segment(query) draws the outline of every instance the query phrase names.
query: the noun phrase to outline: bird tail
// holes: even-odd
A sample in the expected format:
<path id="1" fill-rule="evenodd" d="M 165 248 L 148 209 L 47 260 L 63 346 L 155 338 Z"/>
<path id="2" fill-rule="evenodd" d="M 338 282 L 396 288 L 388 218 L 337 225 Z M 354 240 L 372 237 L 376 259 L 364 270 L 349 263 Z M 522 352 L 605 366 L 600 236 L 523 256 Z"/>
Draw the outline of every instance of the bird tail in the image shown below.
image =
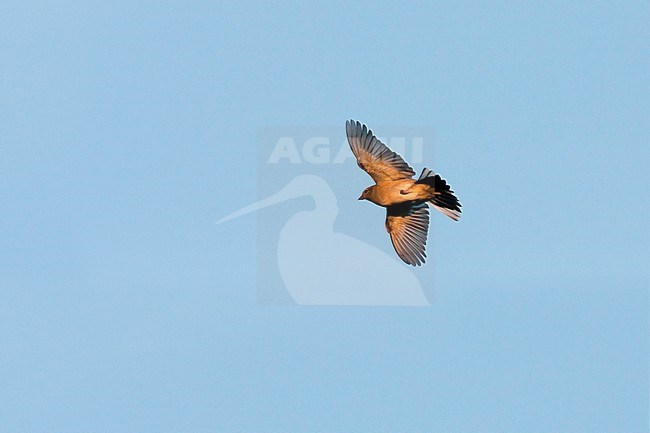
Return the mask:
<path id="1" fill-rule="evenodd" d="M 427 168 L 424 168 L 416 183 L 417 184 L 425 184 L 433 188 L 432 198 L 428 201 L 434 208 L 457 222 L 461 215 L 461 204 L 451 188 L 444 179 Z"/>

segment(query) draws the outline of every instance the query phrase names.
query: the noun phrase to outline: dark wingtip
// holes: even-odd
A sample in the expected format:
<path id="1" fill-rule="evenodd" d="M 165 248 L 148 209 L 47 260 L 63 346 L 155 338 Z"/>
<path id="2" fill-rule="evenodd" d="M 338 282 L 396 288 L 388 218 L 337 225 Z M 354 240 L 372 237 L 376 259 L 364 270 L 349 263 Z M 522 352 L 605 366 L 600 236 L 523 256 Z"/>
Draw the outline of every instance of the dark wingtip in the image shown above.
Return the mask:
<path id="1" fill-rule="evenodd" d="M 355 121 L 354 119 L 350 119 L 346 121 L 346 131 L 350 136 L 350 133 L 355 133 L 352 135 L 357 136 L 360 131 L 362 127 L 362 125 L 365 129 L 365 125 L 364 125 L 358 121 Z"/>
<path id="2" fill-rule="evenodd" d="M 348 139 L 353 136 L 355 136 L 354 131 L 355 127 L 354 126 L 354 121 L 355 120 L 351 119 L 347 121 L 346 122 L 346 134 L 348 137 Z"/>

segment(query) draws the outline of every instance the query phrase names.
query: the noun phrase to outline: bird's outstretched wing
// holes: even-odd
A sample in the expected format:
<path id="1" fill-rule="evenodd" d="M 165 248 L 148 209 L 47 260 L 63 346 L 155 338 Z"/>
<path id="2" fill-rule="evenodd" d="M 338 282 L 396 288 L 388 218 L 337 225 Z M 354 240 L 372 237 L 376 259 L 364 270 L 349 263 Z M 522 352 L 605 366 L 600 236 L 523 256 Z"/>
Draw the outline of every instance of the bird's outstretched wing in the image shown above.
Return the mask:
<path id="1" fill-rule="evenodd" d="M 392 243 L 397 253 L 402 260 L 408 264 L 415 266 L 419 266 L 425 262 L 426 255 L 425 250 L 427 238 L 429 221 L 428 205 L 424 203 L 412 204 L 414 203 L 403 203 L 387 207 L 386 228 L 391 238 Z"/>
<path id="2" fill-rule="evenodd" d="M 386 145 L 376 138 L 372 132 L 364 125 L 357 121 L 351 120 L 346 122 L 346 128 L 347 138 L 352 151 L 357 159 L 357 164 L 371 176 L 376 183 L 381 181 L 405 179 L 411 178 L 415 173 L 411 167 L 396 153 L 390 150 Z"/>

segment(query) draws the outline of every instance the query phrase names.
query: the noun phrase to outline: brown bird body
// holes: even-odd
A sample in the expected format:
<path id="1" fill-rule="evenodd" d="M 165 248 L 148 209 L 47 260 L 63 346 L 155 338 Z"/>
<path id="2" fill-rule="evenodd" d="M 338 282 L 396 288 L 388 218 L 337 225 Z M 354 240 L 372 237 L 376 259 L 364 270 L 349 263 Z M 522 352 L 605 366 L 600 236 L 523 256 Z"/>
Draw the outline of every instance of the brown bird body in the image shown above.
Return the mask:
<path id="1" fill-rule="evenodd" d="M 380 206 L 384 207 L 407 202 L 420 201 L 424 201 L 432 199 L 436 193 L 434 189 L 428 185 L 424 184 L 417 184 L 414 179 L 405 179 L 401 180 L 392 180 L 380 182 L 367 188 L 359 199 L 366 199 Z"/>
<path id="2" fill-rule="evenodd" d="M 368 200 L 387 209 L 386 228 L 397 253 L 403 261 L 414 266 L 418 266 L 425 262 L 426 255 L 425 251 L 429 221 L 428 204 L 457 222 L 460 217 L 461 205 L 446 181 L 425 167 L 418 179 L 413 179 L 415 172 L 401 157 L 376 138 L 366 126 L 357 121 L 349 120 L 346 124 L 347 139 L 359 166 L 373 178 L 375 185 L 365 188 L 358 200 Z"/>

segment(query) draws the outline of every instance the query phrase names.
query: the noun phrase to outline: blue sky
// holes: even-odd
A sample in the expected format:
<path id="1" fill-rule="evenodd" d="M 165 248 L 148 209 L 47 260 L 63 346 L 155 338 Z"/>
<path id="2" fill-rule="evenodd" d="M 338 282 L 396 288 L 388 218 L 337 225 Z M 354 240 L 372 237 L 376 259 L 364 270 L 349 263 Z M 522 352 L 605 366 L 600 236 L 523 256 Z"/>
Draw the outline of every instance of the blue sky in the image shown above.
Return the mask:
<path id="1" fill-rule="evenodd" d="M 275 432 L 298 431 L 367 432 L 648 432 L 648 169 L 650 132 L 650 6 L 645 2 L 412 3 L 402 6 L 372 2 L 290 3 L 136 2 L 7 2 L 0 13 L 0 147 L 0 430 L 15 432 Z M 256 303 L 256 220 L 253 215 L 216 227 L 215 220 L 256 200 L 256 134 L 262 127 L 341 127 L 352 116 L 376 128 L 417 125 L 434 130 L 435 168 L 449 178 L 465 206 L 460 224 L 435 219 L 434 260 L 418 274 L 423 284 L 436 284 L 431 308 L 268 307 Z M 350 184 L 360 192 L 369 181 L 350 163 Z M 383 214 L 364 205 L 363 215 L 372 215 L 381 237 Z"/>

